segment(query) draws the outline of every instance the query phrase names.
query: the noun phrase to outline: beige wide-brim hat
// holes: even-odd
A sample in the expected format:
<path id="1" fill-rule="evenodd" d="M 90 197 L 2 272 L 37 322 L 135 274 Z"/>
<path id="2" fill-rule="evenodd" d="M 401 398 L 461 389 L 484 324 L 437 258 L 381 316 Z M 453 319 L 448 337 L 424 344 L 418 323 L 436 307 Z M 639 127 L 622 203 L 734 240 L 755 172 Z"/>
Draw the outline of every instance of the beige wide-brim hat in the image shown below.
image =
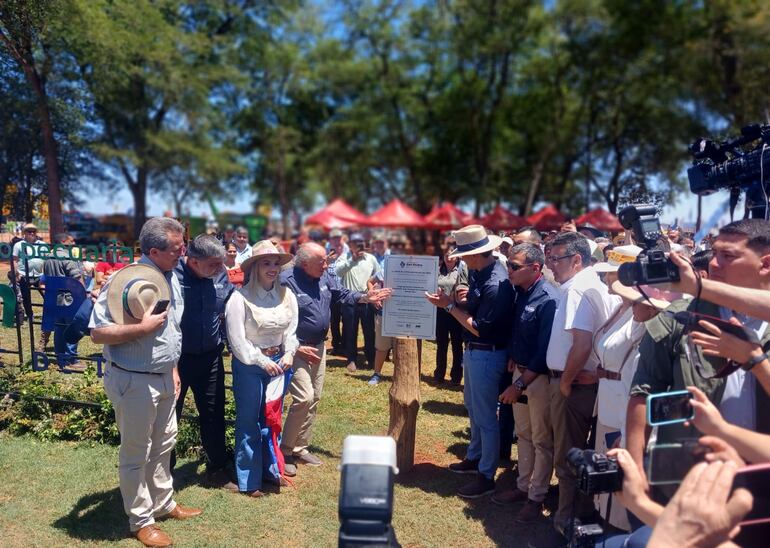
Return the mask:
<path id="1" fill-rule="evenodd" d="M 480 225 L 469 225 L 458 230 L 453 233 L 456 243 L 455 250 L 448 256 L 451 258 L 483 253 L 489 251 L 496 249 L 501 244 L 501 237 L 494 235 L 488 235 L 484 227 Z"/>
<path id="2" fill-rule="evenodd" d="M 152 309 L 159 300 L 170 300 L 170 287 L 162 272 L 153 266 L 138 263 L 129 265 L 119 270 L 112 275 L 107 288 L 107 307 L 114 322 L 118 324 L 138 324 L 148 309 Z"/>
<path id="3" fill-rule="evenodd" d="M 607 253 L 607 258 L 605 262 L 600 262 L 594 265 L 594 270 L 599 273 L 613 272 L 617 272 L 621 264 L 629 262 L 634 262 L 643 248 L 635 245 L 627 245 L 625 246 L 618 246 L 614 248 Z"/>
<path id="4" fill-rule="evenodd" d="M 625 299 L 634 303 L 642 302 L 641 303 L 650 305 L 659 310 L 664 310 L 674 301 L 682 298 L 683 294 L 660 289 L 654 286 L 646 285 L 640 286 L 647 298 L 638 290 L 636 286 L 625 286 L 619 280 L 612 283 L 611 288 L 614 293 Z"/>
<path id="5" fill-rule="evenodd" d="M 247 275 L 259 259 L 273 256 L 278 257 L 280 265 L 284 265 L 290 262 L 293 258 L 291 254 L 279 251 L 273 243 L 268 240 L 261 240 L 252 247 L 252 256 L 241 263 L 241 268 Z"/>

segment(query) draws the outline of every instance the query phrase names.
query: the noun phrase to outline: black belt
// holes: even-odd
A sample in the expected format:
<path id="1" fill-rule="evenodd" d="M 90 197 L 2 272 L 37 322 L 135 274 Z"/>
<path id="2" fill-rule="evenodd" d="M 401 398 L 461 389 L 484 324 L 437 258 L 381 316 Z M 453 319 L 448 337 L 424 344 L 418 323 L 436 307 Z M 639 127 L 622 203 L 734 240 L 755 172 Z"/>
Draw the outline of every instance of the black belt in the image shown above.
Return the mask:
<path id="1" fill-rule="evenodd" d="M 108 362 L 111 367 L 114 367 L 123 371 L 131 373 L 151 375 L 163 375 L 164 373 L 157 372 L 143 371 L 139 371 L 131 370 L 124 368 L 120 366 L 114 362 Z"/>
<path id="2" fill-rule="evenodd" d="M 502 350 L 502 348 L 497 348 L 495 345 L 487 343 L 467 342 L 466 344 L 466 348 L 471 350 L 494 351 L 498 350 Z"/>
<path id="3" fill-rule="evenodd" d="M 564 372 L 560 370 L 557 370 L 549 369 L 549 377 L 556 379 L 561 378 Z"/>

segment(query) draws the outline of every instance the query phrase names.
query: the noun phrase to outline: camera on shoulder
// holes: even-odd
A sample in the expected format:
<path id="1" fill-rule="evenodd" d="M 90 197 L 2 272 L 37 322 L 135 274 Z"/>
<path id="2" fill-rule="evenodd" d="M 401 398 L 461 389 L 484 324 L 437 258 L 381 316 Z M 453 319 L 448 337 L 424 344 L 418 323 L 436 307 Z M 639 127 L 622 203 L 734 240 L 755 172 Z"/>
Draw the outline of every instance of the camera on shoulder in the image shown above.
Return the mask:
<path id="1" fill-rule="evenodd" d="M 625 207 L 618 214 L 619 221 L 626 230 L 632 231 L 634 240 L 643 250 L 634 262 L 622 264 L 618 271 L 618 279 L 624 285 L 629 286 L 648 285 L 680 281 L 679 270 L 667 256 L 661 246 L 663 235 L 654 205 L 640 204 Z"/>

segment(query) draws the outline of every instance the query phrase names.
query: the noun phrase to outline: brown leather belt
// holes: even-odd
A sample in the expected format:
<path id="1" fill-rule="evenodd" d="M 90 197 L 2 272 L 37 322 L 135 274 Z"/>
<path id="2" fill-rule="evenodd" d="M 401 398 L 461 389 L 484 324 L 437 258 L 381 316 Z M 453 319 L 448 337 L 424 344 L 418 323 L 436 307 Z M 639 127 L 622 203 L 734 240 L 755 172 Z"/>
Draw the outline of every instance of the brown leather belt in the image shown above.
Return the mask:
<path id="1" fill-rule="evenodd" d="M 283 352 L 283 348 L 281 344 L 280 346 L 275 346 L 263 348 L 260 348 L 262 354 L 268 357 L 274 357 Z"/>
<path id="2" fill-rule="evenodd" d="M 580 371 L 572 382 L 572 385 L 594 385 L 598 382 L 595 378 L 590 375 L 584 375 L 585 371 Z M 548 374 L 550 378 L 555 379 L 560 379 L 563 375 L 565 371 L 559 370 L 555 370 L 549 369 Z"/>
<path id="3" fill-rule="evenodd" d="M 621 380 L 621 374 L 617 372 L 607 370 L 599 366 L 596 371 L 597 375 L 599 379 L 605 379 L 618 381 Z"/>

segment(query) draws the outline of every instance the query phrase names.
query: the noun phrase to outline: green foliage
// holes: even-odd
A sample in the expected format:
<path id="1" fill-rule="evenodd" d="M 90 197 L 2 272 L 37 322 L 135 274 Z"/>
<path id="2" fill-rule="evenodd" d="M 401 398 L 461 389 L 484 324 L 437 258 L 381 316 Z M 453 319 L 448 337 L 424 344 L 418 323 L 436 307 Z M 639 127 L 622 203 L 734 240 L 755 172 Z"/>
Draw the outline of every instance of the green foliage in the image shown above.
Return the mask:
<path id="1" fill-rule="evenodd" d="M 27 372 L 14 375 L 6 372 L 0 373 L 0 394 L 12 393 L 16 395 L 0 398 L 0 430 L 16 435 L 30 434 L 42 440 L 83 441 L 113 444 L 119 444 L 120 438 L 114 417 L 114 411 L 93 368 L 83 374 L 63 376 L 45 372 Z M 201 457 L 200 436 L 197 418 L 187 418 L 195 408 L 191 396 L 186 407 L 185 417 L 180 421 L 176 449 L 178 455 L 186 457 Z M 72 404 L 47 401 L 43 399 L 80 401 L 94 403 L 99 407 L 80 407 Z M 234 403 L 231 398 L 226 405 L 226 419 L 234 419 Z M 233 426 L 227 428 L 227 445 L 232 448 L 234 441 Z"/>
<path id="2" fill-rule="evenodd" d="M 99 179 L 128 186 L 134 195 L 137 222 L 143 220 L 147 189 L 155 189 L 180 208 L 200 197 L 232 196 L 247 187 L 256 193 L 258 204 L 277 206 L 287 231 L 296 211 L 312 207 L 319 196 L 344 198 L 365 209 L 399 196 L 424 213 L 436 199 L 472 202 L 478 211 L 497 202 L 507 202 L 527 214 L 540 201 L 552 201 L 569 213 L 578 213 L 593 201 L 613 210 L 635 193 L 653 194 L 665 201 L 682 188 L 687 143 L 705 133 L 734 132 L 743 124 L 766 119 L 769 78 L 764 61 L 770 52 L 770 6 L 757 0 L 693 2 L 594 0 L 539 2 L 532 0 L 459 0 L 416 2 L 372 0 L 308 3 L 286 0 L 269 3 L 167 0 L 50 0 L 43 2 L 12 1 L 0 5 L 0 30 L 7 34 L 35 31 L 33 53 L 47 84 L 63 157 L 75 158 L 61 172 L 83 175 L 81 149 L 108 166 Z M 40 161 L 22 164 L 36 145 L 34 101 L 19 85 L 19 63 L 7 84 L 0 84 L 0 113 L 18 109 L 24 116 L 3 118 L 4 127 L 23 135 L 0 156 L 0 167 L 26 165 L 31 180 L 43 180 Z M 13 58 L 6 44 L 0 62 Z"/>

